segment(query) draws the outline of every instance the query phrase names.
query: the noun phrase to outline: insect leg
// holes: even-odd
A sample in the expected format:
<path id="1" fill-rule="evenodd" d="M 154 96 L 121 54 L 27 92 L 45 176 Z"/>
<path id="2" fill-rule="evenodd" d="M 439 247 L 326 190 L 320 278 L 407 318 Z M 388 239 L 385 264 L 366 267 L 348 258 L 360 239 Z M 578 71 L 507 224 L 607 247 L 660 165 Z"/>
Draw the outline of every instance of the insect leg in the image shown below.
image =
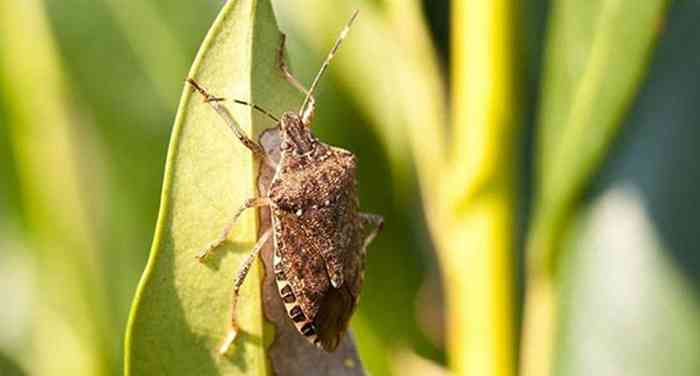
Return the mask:
<path id="1" fill-rule="evenodd" d="M 286 34 L 281 33 L 281 42 L 277 52 L 277 64 L 288 82 L 302 93 L 309 97 L 308 103 L 308 107 L 302 114 L 302 119 L 304 124 L 308 125 L 312 122 L 316 104 L 315 99 L 303 85 L 291 73 L 284 57 L 286 41 Z"/>
<path id="2" fill-rule="evenodd" d="M 240 288 L 244 281 L 253 263 L 257 258 L 261 249 L 269 239 L 271 234 L 271 229 L 267 229 L 259 239 L 240 267 L 236 277 L 234 281 L 234 285 L 230 310 L 230 325 L 229 332 L 221 345 L 218 353 L 223 354 L 227 352 L 230 346 L 236 337 L 239 329 L 236 320 L 236 309 Z"/>
<path id="3" fill-rule="evenodd" d="M 363 250 L 366 250 L 367 246 L 371 243 L 381 230 L 383 229 L 384 221 L 383 217 L 380 215 L 368 213 L 359 213 L 360 217 L 365 227 L 370 226 L 375 226 L 369 232 L 365 238 L 363 246 Z"/>
<path id="4" fill-rule="evenodd" d="M 246 209 L 269 205 L 269 199 L 265 198 L 253 198 L 246 200 L 242 206 L 238 208 L 234 215 L 232 220 L 225 226 L 220 236 L 195 256 L 202 263 L 207 256 L 227 239 L 234 225 L 240 216 Z"/>
<path id="5" fill-rule="evenodd" d="M 265 163 L 274 168 L 275 167 L 273 162 L 269 160 L 262 147 L 256 142 L 247 136 L 236 121 L 235 121 L 227 108 L 221 104 L 225 99 L 211 95 L 205 88 L 200 85 L 192 78 L 188 78 L 186 81 L 204 98 L 204 102 L 209 104 L 225 122 L 232 131 L 238 140 L 245 146 L 252 151 L 255 156 L 262 159 Z M 237 103 L 244 104 L 248 104 L 247 102 L 237 101 Z M 271 116 L 265 110 L 259 109 L 269 116 Z M 259 107 L 251 105 L 252 107 L 259 108 Z"/>

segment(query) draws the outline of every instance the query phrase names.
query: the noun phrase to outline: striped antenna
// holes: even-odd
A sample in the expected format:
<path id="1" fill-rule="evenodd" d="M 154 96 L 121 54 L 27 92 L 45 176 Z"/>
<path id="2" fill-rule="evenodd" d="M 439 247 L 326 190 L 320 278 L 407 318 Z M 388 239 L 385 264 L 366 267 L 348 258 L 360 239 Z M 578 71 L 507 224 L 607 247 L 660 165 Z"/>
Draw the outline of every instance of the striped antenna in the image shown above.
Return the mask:
<path id="1" fill-rule="evenodd" d="M 319 82 L 321 77 L 326 70 L 330 62 L 336 53 L 340 46 L 343 40 L 346 38 L 349 31 L 359 12 L 358 10 L 355 10 L 347 23 L 341 32 L 334 45 L 313 81 L 311 86 L 300 109 L 299 113 L 303 114 L 307 105 L 308 105 L 310 99 Z"/>
<path id="2" fill-rule="evenodd" d="M 233 101 L 238 104 L 248 106 L 252 108 L 265 115 L 271 119 L 276 123 L 278 123 L 279 119 L 268 111 L 257 105 L 242 100 L 234 99 Z"/>

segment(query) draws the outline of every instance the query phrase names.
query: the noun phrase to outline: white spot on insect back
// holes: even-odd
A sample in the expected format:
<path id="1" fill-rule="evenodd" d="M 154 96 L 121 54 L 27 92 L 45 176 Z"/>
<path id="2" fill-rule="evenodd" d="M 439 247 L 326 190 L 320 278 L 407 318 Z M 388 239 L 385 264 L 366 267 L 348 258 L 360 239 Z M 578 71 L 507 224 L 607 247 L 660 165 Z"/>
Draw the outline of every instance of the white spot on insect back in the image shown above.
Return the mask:
<path id="1" fill-rule="evenodd" d="M 330 281 L 332 286 L 337 289 L 338 288 L 342 285 L 343 281 L 342 277 L 338 275 L 334 275 L 331 279 Z"/>
<path id="2" fill-rule="evenodd" d="M 295 214 L 299 217 L 303 214 L 303 211 L 300 207 L 296 212 Z"/>

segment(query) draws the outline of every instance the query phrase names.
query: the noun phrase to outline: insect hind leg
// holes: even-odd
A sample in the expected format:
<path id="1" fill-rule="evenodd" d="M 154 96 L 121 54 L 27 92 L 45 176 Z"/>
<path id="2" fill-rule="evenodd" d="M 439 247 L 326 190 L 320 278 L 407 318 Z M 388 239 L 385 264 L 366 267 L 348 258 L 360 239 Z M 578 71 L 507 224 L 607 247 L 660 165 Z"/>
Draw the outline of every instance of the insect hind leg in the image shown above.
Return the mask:
<path id="1" fill-rule="evenodd" d="M 360 213 L 360 217 L 365 227 L 374 226 L 367 234 L 363 244 L 363 250 L 365 250 L 368 246 L 382 230 L 384 225 L 384 218 L 380 215 L 369 213 Z"/>
<path id="2" fill-rule="evenodd" d="M 229 331 L 219 349 L 219 354 L 225 354 L 237 336 L 239 329 L 236 318 L 236 310 L 240 289 L 253 263 L 257 258 L 264 244 L 270 239 L 271 229 L 269 229 L 264 232 L 248 255 L 244 260 L 240 267 L 233 284 L 233 291 L 230 309 L 230 314 Z"/>

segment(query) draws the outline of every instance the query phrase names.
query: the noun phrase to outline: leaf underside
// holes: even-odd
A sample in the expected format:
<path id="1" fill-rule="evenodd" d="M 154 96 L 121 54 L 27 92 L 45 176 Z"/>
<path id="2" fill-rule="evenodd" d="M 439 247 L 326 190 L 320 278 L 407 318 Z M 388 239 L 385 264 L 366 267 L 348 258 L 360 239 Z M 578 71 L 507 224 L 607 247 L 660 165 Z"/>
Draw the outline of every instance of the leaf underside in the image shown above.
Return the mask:
<path id="1" fill-rule="evenodd" d="M 277 351 L 272 361 L 272 368 L 289 356 L 280 340 L 274 339 L 272 326 L 266 325 L 263 314 L 261 286 L 264 274 L 259 263 L 254 263 L 242 288 L 237 311 L 241 332 L 226 356 L 219 356 L 216 351 L 226 333 L 233 280 L 240 265 L 255 243 L 258 228 L 255 210 L 249 210 L 237 222 L 230 237 L 204 265 L 196 261 L 194 255 L 218 235 L 244 200 L 256 196 L 257 165 L 248 150 L 237 141 L 211 108 L 185 86 L 178 111 L 169 149 L 157 228 L 149 261 L 136 295 L 127 329 L 125 356 L 125 374 L 148 375 L 270 374 L 267 347 L 274 340 Z M 280 37 L 274 14 L 268 0 L 238 0 L 226 4 L 208 34 L 189 74 L 216 96 L 252 102 L 279 116 L 285 111 L 298 109 L 303 96 L 287 83 L 274 63 Z M 256 139 L 263 130 L 275 126 L 270 120 L 247 107 L 236 105 L 227 100 L 226 105 L 244 130 Z M 295 364 L 309 370 L 320 365 L 324 368 L 344 366 L 339 357 L 318 357 L 319 350 L 309 344 L 294 350 Z M 353 365 L 360 368 L 352 344 L 348 343 L 348 354 Z M 265 301 L 280 300 L 266 289 Z"/>

